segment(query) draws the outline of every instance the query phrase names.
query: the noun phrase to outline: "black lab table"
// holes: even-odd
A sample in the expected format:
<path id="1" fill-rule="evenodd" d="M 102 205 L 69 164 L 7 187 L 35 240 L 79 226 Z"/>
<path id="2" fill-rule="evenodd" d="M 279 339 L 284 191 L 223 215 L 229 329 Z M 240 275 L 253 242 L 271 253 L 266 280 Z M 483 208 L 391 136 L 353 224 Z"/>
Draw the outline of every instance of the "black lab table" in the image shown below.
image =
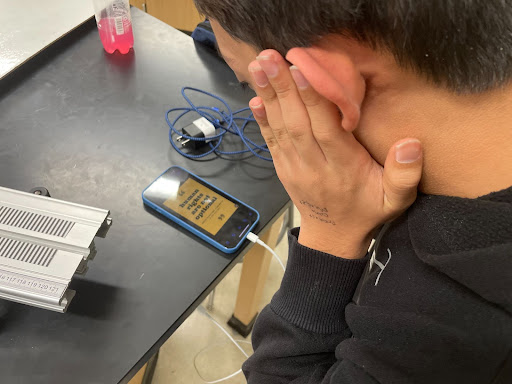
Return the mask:
<path id="1" fill-rule="evenodd" d="M 183 158 L 170 147 L 164 114 L 170 107 L 185 106 L 179 90 L 186 85 L 210 91 L 224 98 L 235 110 L 246 105 L 251 96 L 240 88 L 232 72 L 215 53 L 195 44 L 191 38 L 152 17 L 133 8 L 135 51 L 125 56 L 105 54 L 92 19 L 49 47 L 0 81 L 0 186 L 26 191 L 36 186 L 44 186 L 57 198 L 110 210 L 114 223 L 106 238 L 95 241 L 98 254 L 84 277 L 77 277 L 70 287 L 78 292 L 65 315 L 0 300 L 0 369 L 3 383 L 51 383 L 98 384 L 126 382 L 137 372 L 250 248 L 248 244 L 238 253 L 230 255 L 223 254 L 145 209 L 141 199 L 141 192 L 152 180 L 171 165 L 180 165 L 257 209 L 262 217 L 256 233 L 264 232 L 289 207 L 289 198 L 280 183 L 271 164 L 255 158 L 238 161 L 219 159 L 197 162 Z M 209 103 L 199 97 L 198 102 Z"/>

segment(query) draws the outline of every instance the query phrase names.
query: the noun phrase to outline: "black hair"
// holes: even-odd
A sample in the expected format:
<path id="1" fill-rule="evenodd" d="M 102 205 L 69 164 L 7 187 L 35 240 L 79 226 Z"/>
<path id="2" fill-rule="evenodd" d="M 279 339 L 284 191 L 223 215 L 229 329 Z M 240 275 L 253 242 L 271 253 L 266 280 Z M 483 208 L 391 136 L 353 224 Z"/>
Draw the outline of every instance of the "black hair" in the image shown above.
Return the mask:
<path id="1" fill-rule="evenodd" d="M 393 55 L 400 66 L 411 69 L 435 84 L 460 93 L 475 93 L 506 85 L 512 76 L 512 0 L 194 0 L 201 13 L 216 20 L 233 38 L 247 43 L 260 50 L 272 48 L 284 54 L 293 47 L 311 46 L 320 38 L 331 33 L 343 34 L 369 45 L 373 48 L 387 50 Z"/>

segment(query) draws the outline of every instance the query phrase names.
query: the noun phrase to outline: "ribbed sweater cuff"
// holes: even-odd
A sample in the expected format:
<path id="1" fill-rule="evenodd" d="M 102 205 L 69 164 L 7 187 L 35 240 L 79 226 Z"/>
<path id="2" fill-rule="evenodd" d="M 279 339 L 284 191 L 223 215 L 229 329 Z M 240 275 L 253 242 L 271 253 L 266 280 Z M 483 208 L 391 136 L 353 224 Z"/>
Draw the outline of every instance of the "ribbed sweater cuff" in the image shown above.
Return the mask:
<path id="1" fill-rule="evenodd" d="M 346 328 L 344 312 L 346 305 L 351 301 L 357 286 L 368 260 L 368 256 L 362 259 L 344 259 L 303 246 L 298 243 L 299 228 L 294 228 L 289 233 L 289 257 L 285 273 L 280 288 L 271 301 L 271 309 L 286 320 L 299 327 L 312 332 L 325 334 L 340 332 Z"/>

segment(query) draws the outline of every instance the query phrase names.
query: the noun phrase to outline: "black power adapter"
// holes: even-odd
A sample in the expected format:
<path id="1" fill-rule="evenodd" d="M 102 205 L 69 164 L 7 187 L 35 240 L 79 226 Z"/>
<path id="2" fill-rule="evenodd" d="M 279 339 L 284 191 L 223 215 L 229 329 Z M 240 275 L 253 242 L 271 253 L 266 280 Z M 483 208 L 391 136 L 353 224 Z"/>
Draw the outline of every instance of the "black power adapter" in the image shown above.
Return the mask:
<path id="1" fill-rule="evenodd" d="M 215 127 L 212 123 L 202 116 L 201 118 L 196 120 L 182 129 L 182 132 L 184 136 L 180 136 L 176 139 L 184 149 L 186 147 L 196 149 L 200 147 L 209 142 L 208 138 L 215 136 L 216 132 Z M 186 136 L 200 140 L 195 140 L 185 137 Z"/>

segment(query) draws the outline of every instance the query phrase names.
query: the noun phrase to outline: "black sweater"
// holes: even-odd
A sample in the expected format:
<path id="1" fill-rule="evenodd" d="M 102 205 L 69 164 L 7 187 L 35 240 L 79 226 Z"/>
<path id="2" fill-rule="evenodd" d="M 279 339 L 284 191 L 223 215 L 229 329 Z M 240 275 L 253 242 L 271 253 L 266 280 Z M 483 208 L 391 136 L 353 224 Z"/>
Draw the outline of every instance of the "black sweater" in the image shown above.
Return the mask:
<path id="1" fill-rule="evenodd" d="M 290 247 L 288 264 L 280 289 L 258 318 L 253 331 L 254 354 L 244 364 L 243 369 L 249 384 L 270 383 L 328 383 L 332 384 L 387 383 L 469 384 L 512 383 L 510 368 L 512 345 L 512 188 L 475 199 L 421 195 L 407 212 L 389 226 L 376 247 L 375 261 L 370 261 L 370 255 L 360 260 L 343 259 L 307 248 L 297 243 L 298 229 L 292 230 L 289 237 Z"/>

